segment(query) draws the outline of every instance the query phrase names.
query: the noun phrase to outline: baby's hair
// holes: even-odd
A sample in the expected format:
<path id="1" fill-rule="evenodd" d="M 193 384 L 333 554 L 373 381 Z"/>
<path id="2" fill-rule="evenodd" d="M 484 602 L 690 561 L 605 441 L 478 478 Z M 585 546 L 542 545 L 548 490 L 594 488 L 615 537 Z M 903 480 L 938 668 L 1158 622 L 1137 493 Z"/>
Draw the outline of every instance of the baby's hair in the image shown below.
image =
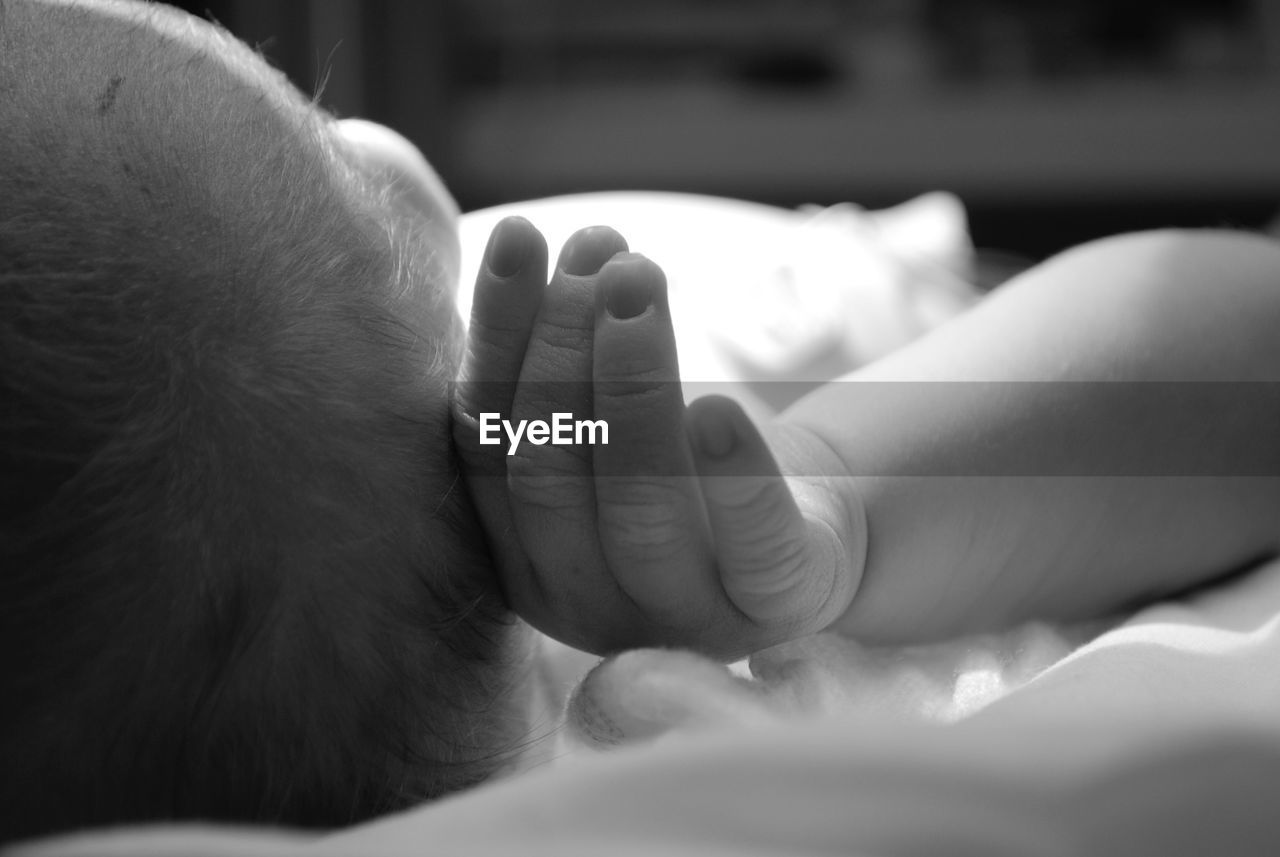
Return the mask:
<path id="1" fill-rule="evenodd" d="M 0 2 L 0 487 L 0 842 L 76 827 L 150 819 L 196 818 L 326 825 L 347 823 L 478 782 L 508 762 L 511 712 L 522 702 L 509 688 L 521 659 L 514 620 L 501 603 L 451 455 L 445 403 L 449 365 L 460 334 L 447 299 L 447 248 L 422 247 L 411 218 L 379 205 L 366 177 L 328 133 L 328 121 L 233 38 L 158 6 Z"/>

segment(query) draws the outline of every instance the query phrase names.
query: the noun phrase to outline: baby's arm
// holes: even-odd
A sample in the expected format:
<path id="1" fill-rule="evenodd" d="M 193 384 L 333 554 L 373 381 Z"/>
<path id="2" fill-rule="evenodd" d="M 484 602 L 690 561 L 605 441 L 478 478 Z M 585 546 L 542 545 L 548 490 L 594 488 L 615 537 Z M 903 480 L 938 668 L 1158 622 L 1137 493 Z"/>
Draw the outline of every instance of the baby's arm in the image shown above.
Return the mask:
<path id="1" fill-rule="evenodd" d="M 1278 480 L 1221 478 L 1213 457 L 1225 449 L 1263 449 L 1274 474 L 1274 413 L 1247 396 L 1188 432 L 1158 435 L 1180 410 L 1168 402 L 1116 412 L 1114 389 L 1081 383 L 1006 388 L 1004 381 L 1275 379 L 1278 252 L 1260 239 L 1229 235 L 1138 236 L 1095 245 L 1052 261 L 978 310 L 862 375 L 896 385 L 835 384 L 801 401 L 768 430 L 768 447 L 741 411 L 725 400 L 697 402 L 684 414 L 660 271 L 638 256 L 608 260 L 626 245 L 609 230 L 581 233 L 567 244 L 556 274 L 544 290 L 545 246 L 527 223 L 515 222 L 492 240 L 477 287 L 472 333 L 459 385 L 455 438 L 509 599 L 530 622 L 572 644 L 599 651 L 646 643 L 679 643 L 730 656 L 828 626 L 879 639 L 919 639 L 1041 616 L 1105 612 L 1134 598 L 1202 581 L 1274 549 Z M 531 447 L 509 461 L 503 449 L 477 447 L 475 415 L 487 411 L 545 418 L 557 409 L 608 417 L 618 436 L 596 451 Z M 1180 444 L 1194 457 L 1196 479 L 1127 479 L 1111 466 L 1151 449 L 1167 458 Z M 1063 425 L 1088 428 L 1087 441 L 1063 444 Z M 617 317 L 607 309 L 610 296 L 636 304 Z M 982 389 L 920 381 L 1000 381 Z M 503 255 L 524 257 L 524 266 L 504 264 Z M 782 481 L 775 458 L 795 477 Z"/>
<path id="2" fill-rule="evenodd" d="M 1130 603 L 1172 593 L 1248 565 L 1280 547 L 1280 367 L 1280 243 L 1243 232 L 1159 232 L 1118 237 L 1075 249 L 1033 270 L 971 312 L 855 376 L 860 383 L 835 383 L 791 407 L 774 431 L 812 433 L 833 449 L 854 476 L 841 483 L 869 522 L 868 549 L 856 596 L 835 627 L 867 639 L 917 639 L 1003 626 L 1029 617 L 1091 617 Z"/>

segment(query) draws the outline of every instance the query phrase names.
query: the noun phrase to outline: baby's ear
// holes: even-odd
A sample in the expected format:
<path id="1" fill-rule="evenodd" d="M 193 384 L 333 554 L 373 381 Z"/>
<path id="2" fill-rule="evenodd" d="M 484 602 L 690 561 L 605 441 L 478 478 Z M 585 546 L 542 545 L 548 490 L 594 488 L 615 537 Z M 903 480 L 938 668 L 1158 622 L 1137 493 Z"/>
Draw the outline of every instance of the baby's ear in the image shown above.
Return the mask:
<path id="1" fill-rule="evenodd" d="M 973 246 L 969 232 L 966 211 L 960 199 L 952 193 L 939 191 L 923 194 L 891 208 L 867 212 L 867 217 L 876 224 L 878 237 L 894 255 L 906 258 L 923 259 L 965 278 L 969 275 L 973 259 Z"/>

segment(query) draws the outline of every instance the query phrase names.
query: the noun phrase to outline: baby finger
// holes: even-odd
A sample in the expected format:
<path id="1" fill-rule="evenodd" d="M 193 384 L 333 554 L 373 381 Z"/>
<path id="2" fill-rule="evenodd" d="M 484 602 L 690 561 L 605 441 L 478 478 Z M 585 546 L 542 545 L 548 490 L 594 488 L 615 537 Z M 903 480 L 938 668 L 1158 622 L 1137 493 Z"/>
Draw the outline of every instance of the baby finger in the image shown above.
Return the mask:
<path id="1" fill-rule="evenodd" d="M 849 550 L 833 526 L 821 517 L 804 515 L 764 440 L 736 402 L 717 395 L 697 400 L 688 408 L 688 425 L 708 517 L 714 536 L 721 584 L 730 601 L 762 630 L 762 645 L 823 630 L 845 611 L 856 589 Z"/>

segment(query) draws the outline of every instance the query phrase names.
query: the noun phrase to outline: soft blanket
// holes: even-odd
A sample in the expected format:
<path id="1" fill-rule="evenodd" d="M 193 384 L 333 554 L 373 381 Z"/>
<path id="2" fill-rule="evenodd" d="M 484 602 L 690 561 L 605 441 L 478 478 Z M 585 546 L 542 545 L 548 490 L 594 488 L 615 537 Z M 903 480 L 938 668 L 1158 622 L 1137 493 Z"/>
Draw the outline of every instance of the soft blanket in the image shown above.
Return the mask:
<path id="1" fill-rule="evenodd" d="M 783 718 L 771 711 L 763 723 L 703 721 L 633 741 L 611 753 L 580 753 L 556 765 L 326 838 L 242 830 L 183 827 L 96 834 L 18 853 L 51 855 L 427 855 L 624 855 L 1020 855 L 1238 855 L 1274 853 L 1280 838 L 1280 817 L 1274 806 L 1280 783 L 1280 562 L 1185 600 L 1157 605 L 1105 632 L 981 709 L 949 725 L 921 718 L 919 706 L 871 711 L 862 706 Z M 723 680 L 718 666 L 703 664 L 712 685 Z"/>

